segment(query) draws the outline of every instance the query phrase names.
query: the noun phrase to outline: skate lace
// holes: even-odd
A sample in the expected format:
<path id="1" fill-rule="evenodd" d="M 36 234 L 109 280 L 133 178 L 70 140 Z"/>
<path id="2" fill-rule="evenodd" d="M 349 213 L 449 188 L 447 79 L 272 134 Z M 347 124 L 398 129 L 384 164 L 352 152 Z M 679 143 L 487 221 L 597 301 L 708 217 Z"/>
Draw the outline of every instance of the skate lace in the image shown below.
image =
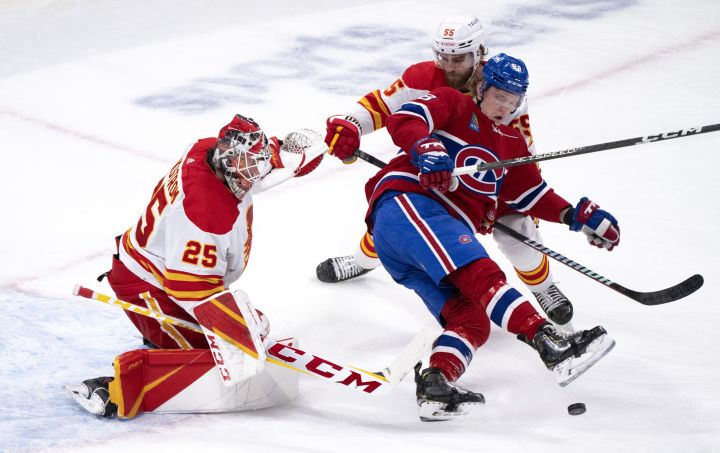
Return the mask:
<path id="1" fill-rule="evenodd" d="M 546 313 L 550 312 L 565 303 L 566 303 L 567 299 L 559 290 L 555 285 L 551 285 L 547 290 L 535 293 L 533 293 L 543 309 Z"/>
<path id="2" fill-rule="evenodd" d="M 354 260 L 354 256 L 346 256 L 332 259 L 333 266 L 338 279 L 342 280 L 350 278 L 358 275 L 363 272 L 363 268 L 357 265 Z"/>

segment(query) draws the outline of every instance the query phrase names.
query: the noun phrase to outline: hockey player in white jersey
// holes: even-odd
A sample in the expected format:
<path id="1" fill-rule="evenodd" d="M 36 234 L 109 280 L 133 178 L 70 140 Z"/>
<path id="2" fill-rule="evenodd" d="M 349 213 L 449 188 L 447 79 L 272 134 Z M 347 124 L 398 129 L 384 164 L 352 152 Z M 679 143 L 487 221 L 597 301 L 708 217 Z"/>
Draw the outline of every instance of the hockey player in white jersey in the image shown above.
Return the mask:
<path id="1" fill-rule="evenodd" d="M 365 95 L 345 114 L 328 117 L 326 141 L 330 153 L 347 163 L 355 162 L 354 151 L 359 148 L 361 136 L 385 127 L 387 118 L 405 103 L 422 96 L 436 88 L 448 86 L 471 95 L 470 89 L 481 76 L 487 53 L 482 41 L 483 26 L 478 18 L 471 15 L 448 16 L 438 26 L 433 47 L 435 60 L 418 63 L 407 68 L 401 77 L 385 90 L 375 90 Z M 503 233 L 491 228 L 495 220 L 542 244 L 542 240 L 534 218 L 518 213 L 502 202 L 494 213 L 498 219 L 488 218 L 486 234 L 491 232 L 500 249 L 510 261 L 519 277 L 531 291 L 544 311 L 555 324 L 564 325 L 570 322 L 573 314 L 572 304 L 555 284 L 547 257 L 541 253 L 525 246 Z M 330 283 L 343 281 L 363 275 L 380 265 L 371 235 L 366 233 L 353 255 L 329 258 L 318 265 L 316 271 L 319 280 Z M 497 124 L 509 125 L 519 131 L 524 138 L 531 153 L 536 153 L 530 128 L 526 97 L 520 106 L 511 110 L 485 101 L 488 111 L 483 112 Z"/>
<path id="2" fill-rule="evenodd" d="M 115 376 L 87 380 L 77 386 L 68 388 L 71 396 L 90 412 L 107 417 L 132 418 L 143 412 L 210 412 L 261 408 L 279 404 L 297 394 L 297 374 L 280 367 L 264 368 L 265 352 L 264 342 L 269 332 L 267 317 L 253 308 L 246 294 L 240 290 L 228 291 L 229 286 L 241 276 L 248 262 L 252 245 L 253 193 L 286 179 L 313 171 L 321 157 L 306 164 L 304 151 L 317 142 L 316 149 L 326 149 L 319 134 L 301 130 L 287 136 L 283 145 L 276 137 L 268 138 L 253 119 L 236 115 L 230 123 L 221 129 L 218 136 L 198 140 L 156 185 L 149 203 L 137 223 L 116 239 L 118 252 L 113 258 L 108 280 L 118 299 L 174 318 L 199 324 L 203 333 L 156 320 L 130 311 L 125 311 L 152 349 L 129 351 L 117 357 L 114 362 Z"/>

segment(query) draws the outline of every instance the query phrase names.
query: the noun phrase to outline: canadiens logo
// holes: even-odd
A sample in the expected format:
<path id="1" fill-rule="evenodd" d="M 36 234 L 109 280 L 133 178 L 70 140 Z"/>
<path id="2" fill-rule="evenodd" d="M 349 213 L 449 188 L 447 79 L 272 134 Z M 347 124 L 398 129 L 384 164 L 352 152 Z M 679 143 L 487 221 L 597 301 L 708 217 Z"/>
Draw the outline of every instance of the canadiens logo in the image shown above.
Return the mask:
<path id="1" fill-rule="evenodd" d="M 474 113 L 471 115 L 471 119 L 469 125 L 468 125 L 470 129 L 476 132 L 479 132 L 479 122 L 477 117 Z"/>
<path id="2" fill-rule="evenodd" d="M 496 199 L 500 184 L 507 170 L 504 168 L 496 168 L 491 170 L 462 175 L 458 177 L 461 184 L 469 190 L 475 193 L 488 196 L 493 199 Z M 489 163 L 499 161 L 498 157 L 491 151 L 485 148 L 475 145 L 471 145 L 461 148 L 455 158 L 455 163 L 456 167 L 460 167 L 472 165 L 476 165 L 480 163 Z"/>
<path id="3" fill-rule="evenodd" d="M 462 244 L 466 244 L 472 242 L 472 238 L 470 235 L 464 234 L 459 237 L 459 242 Z"/>

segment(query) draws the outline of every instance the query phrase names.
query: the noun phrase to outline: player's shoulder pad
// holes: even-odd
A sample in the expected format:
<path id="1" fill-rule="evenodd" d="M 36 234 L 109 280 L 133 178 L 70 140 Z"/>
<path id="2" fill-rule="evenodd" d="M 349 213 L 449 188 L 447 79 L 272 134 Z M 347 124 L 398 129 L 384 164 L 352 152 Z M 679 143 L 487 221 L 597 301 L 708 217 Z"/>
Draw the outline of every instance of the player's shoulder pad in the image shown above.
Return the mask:
<path id="1" fill-rule="evenodd" d="M 427 90 L 431 90 L 440 84 L 444 85 L 444 74 L 441 69 L 437 67 L 433 61 L 425 61 L 411 65 L 411 66 L 406 69 L 402 76 L 402 80 L 407 87 L 414 89 Z"/>
<path id="2" fill-rule="evenodd" d="M 185 197 L 183 201 L 183 208 L 188 219 L 201 230 L 214 234 L 226 234 L 231 230 L 239 215 L 238 201 L 226 185 L 217 178 L 206 160 L 207 153 L 214 148 L 217 139 L 211 138 L 199 140 L 188 153 L 182 167 L 182 184 Z"/>

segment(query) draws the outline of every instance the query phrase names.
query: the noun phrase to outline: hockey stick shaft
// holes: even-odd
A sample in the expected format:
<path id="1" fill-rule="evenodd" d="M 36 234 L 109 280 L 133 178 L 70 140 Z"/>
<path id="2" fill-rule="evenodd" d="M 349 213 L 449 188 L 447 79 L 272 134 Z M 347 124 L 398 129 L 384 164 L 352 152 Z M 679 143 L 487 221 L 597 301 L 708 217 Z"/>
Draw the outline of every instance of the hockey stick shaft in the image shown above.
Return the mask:
<path id="1" fill-rule="evenodd" d="M 697 274 L 676 285 L 662 290 L 651 292 L 638 292 L 618 284 L 553 250 L 528 238 L 515 230 L 499 223 L 495 223 L 495 228 L 528 246 L 552 258 L 590 278 L 644 305 L 657 305 L 671 302 L 686 297 L 699 289 L 704 283 L 703 277 Z M 367 153 L 357 150 L 354 155 L 381 168 L 387 164 L 375 157 L 371 160 L 366 158 Z"/>
<path id="2" fill-rule="evenodd" d="M 658 134 L 639 137 L 580 147 L 539 154 L 519 158 L 503 160 L 489 163 L 478 163 L 480 164 L 455 168 L 453 172 L 453 176 L 477 173 L 501 167 L 507 168 L 537 162 L 597 152 L 650 143 L 685 137 L 712 132 L 720 130 L 720 124 L 713 124 L 704 126 L 687 128 L 678 131 L 666 132 Z M 358 157 L 362 158 L 359 154 Z"/>
<path id="3" fill-rule="evenodd" d="M 383 369 L 383 374 L 369 372 L 353 366 L 343 365 L 336 361 L 327 359 L 313 353 L 282 343 L 271 341 L 267 344 L 267 362 L 293 370 L 299 373 L 314 376 L 333 383 L 342 385 L 349 389 L 358 389 L 369 394 L 378 394 L 387 392 L 404 377 L 416 362 L 420 360 L 431 344 L 434 330 L 429 326 L 420 331 L 400 355 L 391 365 Z M 102 302 L 121 309 L 155 319 L 162 323 L 168 323 L 203 334 L 200 325 L 161 313 L 100 293 L 79 285 L 74 286 L 73 295 Z"/>
<path id="4" fill-rule="evenodd" d="M 699 289 L 703 284 L 703 279 L 701 275 L 697 274 L 676 285 L 662 290 L 651 292 L 638 292 L 620 285 L 582 265 L 547 247 L 496 221 L 494 228 L 508 235 L 527 246 L 536 250 L 558 261 L 576 271 L 644 305 L 658 305 L 675 301 L 691 294 Z"/>

